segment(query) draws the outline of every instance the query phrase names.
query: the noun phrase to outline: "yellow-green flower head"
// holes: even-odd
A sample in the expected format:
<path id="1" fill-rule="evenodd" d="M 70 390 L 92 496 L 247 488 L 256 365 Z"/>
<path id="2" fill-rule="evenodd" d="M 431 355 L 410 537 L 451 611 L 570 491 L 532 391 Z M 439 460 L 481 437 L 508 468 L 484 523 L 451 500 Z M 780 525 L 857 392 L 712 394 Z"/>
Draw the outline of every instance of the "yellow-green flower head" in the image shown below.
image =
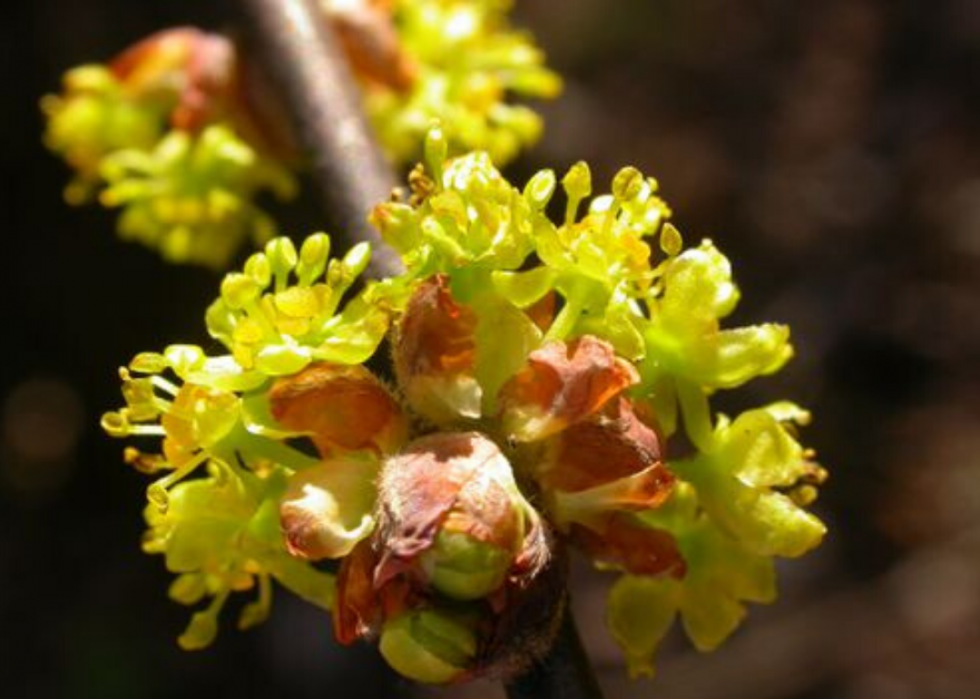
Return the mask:
<path id="1" fill-rule="evenodd" d="M 257 589 L 257 599 L 241 610 L 237 625 L 242 630 L 263 622 L 270 612 L 272 578 L 319 607 L 329 610 L 333 604 L 334 584 L 332 576 L 309 567 L 291 557 L 283 546 L 278 527 L 277 496 L 284 487 L 282 473 L 261 477 L 236 471 L 227 465 L 214 462 L 207 477 L 183 482 L 173 488 L 167 508 L 162 510 L 151 502 L 144 511 L 148 528 L 142 543 L 147 553 L 164 555 L 167 569 L 178 575 L 170 587 L 170 597 L 181 604 L 195 605 L 206 597 L 212 598 L 205 609 L 194 614 L 187 628 L 177 641 L 186 650 L 196 650 L 210 645 L 217 633 L 219 615 L 231 593 Z"/>
<path id="2" fill-rule="evenodd" d="M 819 544 L 826 530 L 819 520 L 800 506 L 808 504 L 815 494 L 814 488 L 824 477 L 823 471 L 812 460 L 812 453 L 800 446 L 793 433 L 794 425 L 809 421 L 809 414 L 791 403 L 778 403 L 759 409 L 745 411 L 732 422 L 720 415 L 708 451 L 689 459 L 672 463 L 673 470 L 696 487 L 704 509 L 719 526 L 756 555 L 798 557 Z"/>
<path id="3" fill-rule="evenodd" d="M 208 327 L 233 353 L 211 357 L 195 345 L 172 345 L 160 353 L 141 353 L 121 373 L 124 407 L 103 416 L 102 426 L 112 437 L 160 437 L 158 453 L 126 448 L 125 459 L 141 471 L 160 475 L 148 488 L 146 551 L 166 556 L 168 569 L 180 575 L 171 590 L 173 598 L 191 605 L 209 594 L 213 599 L 207 609 L 195 615 L 180 644 L 190 649 L 206 646 L 216 633 L 218 613 L 231 592 L 259 587 L 259 601 L 245 609 L 240 625 L 258 623 L 267 612 L 272 577 L 292 591 L 326 609 L 333 603 L 333 576 L 314 569 L 305 559 L 344 554 L 334 542 L 345 535 L 354 543 L 373 527 L 374 477 L 381 453 L 397 447 L 405 437 L 404 418 L 396 401 L 374 376 L 356 363 L 372 355 L 387 329 L 388 306 L 365 299 L 390 301 L 371 285 L 335 315 L 343 296 L 367 262 L 370 249 L 360 245 L 341 260 L 329 260 L 330 240 L 325 234 L 315 234 L 297 251 L 287 239 L 276 239 L 249 260 L 242 273 L 227 275 L 220 297 L 208 312 Z M 320 459 L 290 446 L 290 439 L 313 432 Z M 341 519 L 307 525 L 310 517 L 327 514 Z M 362 531 L 350 533 L 347 519 L 363 522 Z M 327 355 L 335 364 L 309 363 Z M 277 379 L 292 375 L 292 383 Z"/>
<path id="4" fill-rule="evenodd" d="M 41 105 L 49 120 L 44 143 L 72 166 L 76 175 L 64 193 L 71 204 L 83 203 L 99 190 L 102 205 L 122 209 L 117 227 L 122 238 L 141 242 L 172 262 L 197 264 L 223 269 L 247 239 L 261 245 L 275 233 L 272 220 L 253 202 L 260 192 L 270 191 L 281 199 L 293 196 L 296 185 L 290 172 L 270 154 L 276 136 L 262 131 L 241 95 L 235 49 L 228 38 L 189 28 L 176 28 L 155 34 L 127 49 L 106 66 L 88 64 L 66 74 L 64 94 L 44 97 Z"/>
<path id="5" fill-rule="evenodd" d="M 387 330 L 391 310 L 384 285 L 373 285 L 338 312 L 343 297 L 370 261 L 370 246 L 364 243 L 355 246 L 341 259 L 329 260 L 330 238 L 320 233 L 306 238 L 298 253 L 290 239 L 278 238 L 270 241 L 263 252 L 253 254 L 246 262 L 243 272 L 226 275 L 221 287 L 221 297 L 207 310 L 208 333 L 227 347 L 241 369 L 273 376 L 293 375 L 315 360 L 358 365 L 371 357 Z"/>
<path id="6" fill-rule="evenodd" d="M 710 518 L 699 509 L 696 491 L 690 484 L 682 483 L 676 489 L 670 502 L 658 510 L 641 516 L 648 525 L 669 531 L 678 543 L 687 565 L 684 578 L 655 578 L 627 574 L 620 577 L 611 590 L 607 610 L 607 621 L 614 636 L 624 651 L 630 675 L 653 675 L 656 650 L 677 616 L 681 617 L 685 631 L 695 646 L 702 651 L 714 650 L 735 630 L 745 615 L 744 602 L 770 603 L 776 598 L 775 573 L 772 558 L 752 551 L 741 542 L 718 528 Z"/>
<path id="7" fill-rule="evenodd" d="M 729 261 L 710 240 L 686 248 L 653 179 L 628 166 L 616 173 L 607 192 L 594 196 L 589 166 L 578 162 L 562 178 L 564 214 L 556 221 L 547 214 L 560 179 L 549 169 L 536 174 L 521 191 L 513 186 L 480 153 L 448 159 L 445 135 L 434 129 L 427 138 L 425 170 L 412 173 L 412 200 L 378 205 L 372 218 L 384 237 L 401 253 L 416 290 L 397 321 L 393 344 L 396 373 L 410 407 L 444 430 L 478 425 L 505 439 L 539 490 L 539 501 L 552 525 L 602 567 L 626 572 L 610 599 L 610 624 L 635 673 L 651 672 L 654 649 L 678 611 L 695 645 L 712 649 L 733 631 L 744 614 L 743 601 L 766 602 L 774 598 L 773 557 L 799 557 L 820 543 L 825 526 L 807 510 L 825 474 L 796 439 L 796 427 L 809 416 L 788 402 L 746 412 L 730 420 L 711 411 L 710 395 L 779 370 L 792 355 L 788 327 L 776 324 L 723 328 L 740 297 Z M 670 438 L 683 425 L 690 453 L 667 459 Z"/>
<path id="8" fill-rule="evenodd" d="M 242 628 L 256 624 L 267 616 L 271 597 L 270 578 L 274 578 L 299 595 L 323 608 L 329 608 L 333 598 L 333 578 L 291 557 L 280 536 L 277 505 L 289 474 L 316 462 L 279 441 L 285 437 L 268 414 L 265 397 L 254 389 L 254 378 L 244 378 L 241 371 L 230 368 L 228 358 L 207 358 L 197 346 L 171 346 L 163 354 L 147 353 L 136 356 L 128 369 L 121 370 L 126 407 L 103 416 L 103 428 L 116 437 L 157 436 L 163 439 L 160 454 L 143 453 L 129 446 L 125 459 L 138 469 L 151 473 L 165 473 L 147 489 L 145 551 L 165 555 L 168 570 L 180 575 L 171 587 L 171 597 L 184 604 L 195 604 L 206 596 L 214 598 L 205 610 L 195 614 L 179 642 L 187 650 L 208 646 L 217 632 L 217 617 L 231 592 L 258 588 L 258 600 L 244 608 L 238 624 Z M 185 382 L 179 386 L 161 375 L 169 370 Z M 201 470 L 206 476 L 190 478 Z"/>
<path id="9" fill-rule="evenodd" d="M 379 205 L 371 216 L 386 241 L 400 253 L 413 276 L 425 276 L 433 273 L 458 271 L 462 274 L 470 274 L 475 270 L 512 269 L 519 267 L 533 250 L 532 233 L 535 221 L 542 217 L 514 187 L 507 182 L 484 151 L 446 160 L 447 143 L 442 129 L 432 129 L 426 139 L 427 172 L 415 171 L 412 183 L 418 205 L 400 202 L 390 202 Z"/>
<path id="10" fill-rule="evenodd" d="M 206 317 L 208 331 L 229 353 L 215 358 L 186 344 L 139 356 L 122 372 L 125 407 L 104 417 L 106 431 L 118 436 L 159 435 L 160 454 L 127 453 L 132 465 L 163 476 L 149 488 L 151 540 L 182 578 L 188 600 L 210 591 L 218 608 L 228 592 L 268 573 L 309 596 L 307 561 L 334 560 L 339 564 L 333 630 L 342 644 L 380 635 L 382 652 L 395 669 L 422 682 L 454 682 L 493 670 L 496 654 L 487 650 L 536 604 L 533 590 L 547 568 L 552 534 L 589 558 L 598 568 L 620 574 L 609 599 L 609 624 L 634 674 L 652 674 L 656 647 L 677 616 L 698 649 L 713 649 L 738 627 L 748 602 L 769 603 L 775 596 L 774 557 L 799 557 L 820 543 L 826 527 L 806 509 L 826 475 L 796 436 L 809 414 L 791 403 L 776 403 L 729 418 L 712 410 L 711 396 L 777 370 L 792 356 L 788 328 L 772 324 L 723 328 L 740 298 L 729 261 L 709 240 L 686 249 L 653 179 L 628 166 L 596 197 L 588 167 L 578 162 L 561 179 L 546 169 L 519 190 L 505 179 L 484 152 L 449 159 L 449 140 L 438 128 L 426 137 L 424 165 L 411 174 L 412 197 L 378 205 L 371 218 L 405 262 L 405 274 L 370 284 L 344 304 L 367 259 L 366 245 L 330 261 L 327 235 L 311 235 L 298 250 L 288 239 L 274 239 L 225 280 Z M 397 386 L 391 391 L 364 367 L 389 331 Z M 190 638 L 210 638 L 215 613 L 203 612 Z M 549 203 L 560 186 L 565 210 L 552 220 Z M 301 453 L 292 439 L 306 437 L 317 456 Z M 299 572 L 282 573 L 286 560 Z"/>
<path id="11" fill-rule="evenodd" d="M 592 194 L 591 174 L 585 162 L 574 165 L 562 180 L 566 202 L 564 219 L 556 224 L 545 211 L 557 188 L 556 174 L 548 169 L 537 173 L 521 191 L 507 182 L 483 152 L 447 159 L 447 139 L 441 128 L 433 128 L 426 139 L 426 170 L 412 176 L 413 200 L 380 204 L 371 217 L 386 241 L 401 253 L 412 277 L 443 273 L 452 276 L 454 293 L 466 299 L 491 286 L 503 299 L 524 310 L 556 291 L 566 303 L 548 331 L 547 339 L 564 339 L 588 333 L 605 337 L 625 356 L 637 360 L 645 354 L 638 324 L 643 315 L 640 302 L 650 293 L 664 266 L 651 267 L 651 247 L 645 240 L 660 233 L 661 247 L 667 256 L 677 253 L 682 243 L 675 228 L 663 225 L 671 211 L 657 194 L 657 181 L 628 166 L 614 176 L 609 193 L 594 198 L 580 216 L 581 203 Z M 518 271 L 534 252 L 541 263 L 531 269 Z"/>
<path id="12" fill-rule="evenodd" d="M 364 88 L 367 111 L 384 147 L 397 162 L 417 160 L 425 134 L 433 119 L 442 122 L 454 152 L 485 150 L 498 165 L 506 162 L 540 137 L 541 118 L 529 107 L 510 103 L 511 97 L 552 98 L 562 89 L 559 77 L 543 65 L 544 56 L 526 33 L 512 29 L 507 16 L 512 3 L 507 0 L 393 0 L 386 2 L 323 0 L 322 4 L 336 26 Z"/>
<path id="13" fill-rule="evenodd" d="M 107 207 L 121 209 L 118 225 L 119 234 L 124 239 L 137 241 L 157 251 L 169 262 L 199 264 L 221 270 L 247 239 L 257 246 L 267 242 L 276 232 L 271 218 L 253 202 L 260 191 L 269 190 L 281 199 L 293 197 L 296 185 L 289 172 L 276 162 L 262 155 L 235 134 L 227 124 L 214 124 L 197 134 L 172 130 L 151 149 L 127 148 L 113 152 L 102 159 L 99 172 L 107 185 L 99 200 Z"/>

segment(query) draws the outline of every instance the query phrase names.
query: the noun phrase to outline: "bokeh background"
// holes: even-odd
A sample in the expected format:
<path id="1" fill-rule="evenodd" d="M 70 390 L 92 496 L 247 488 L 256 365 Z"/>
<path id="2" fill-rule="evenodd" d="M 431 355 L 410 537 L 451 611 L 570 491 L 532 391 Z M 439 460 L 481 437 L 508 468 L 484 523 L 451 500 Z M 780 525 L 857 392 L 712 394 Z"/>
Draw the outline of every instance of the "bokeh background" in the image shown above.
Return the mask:
<path id="1" fill-rule="evenodd" d="M 778 320 L 792 324 L 798 355 L 788 369 L 722 402 L 733 409 L 787 396 L 812 408 L 817 418 L 805 434 L 833 475 L 817 506 L 832 532 L 818 553 L 783 566 L 778 604 L 752 610 L 747 623 L 720 651 L 702 657 L 676 632 L 664 646 L 657 680 L 630 683 L 602 622 L 601 602 L 607 580 L 583 568 L 575 570 L 575 606 L 587 645 L 608 697 L 939 699 L 973 698 L 980 679 L 980 4 L 972 0 L 797 0 L 518 0 L 518 17 L 533 31 L 568 84 L 562 100 L 544 107 L 548 128 L 542 143 L 510 170 L 519 181 L 537 168 L 588 159 L 599 181 L 626 163 L 656 175 L 688 240 L 710 235 L 731 257 L 745 298 L 736 318 Z M 112 215 L 95 208 L 70 209 L 60 200 L 66 169 L 40 147 L 39 96 L 57 88 L 61 71 L 86 61 L 102 60 L 155 29 L 187 23 L 219 28 L 225 21 L 222 5 L 189 0 L 39 0 L 5 5 L 2 29 L 3 91 L 0 131 L 2 186 L 2 361 L 0 365 L 0 695 L 20 697 L 501 697 L 495 684 L 422 692 L 388 674 L 371 649 L 337 650 L 325 616 L 280 594 L 270 623 L 244 634 L 227 629 L 206 653 L 185 654 L 173 643 L 188 614 L 164 596 L 169 577 L 159 559 L 139 553 L 144 479 L 120 463 L 120 444 L 101 435 L 97 417 L 119 402 L 115 368 L 137 352 L 179 340 L 203 342 L 202 313 L 219 280 L 206 270 L 166 267 L 148 251 L 114 240 Z M 299 234 L 323 225 L 314 202 L 304 201 L 285 214 L 286 228 Z"/>

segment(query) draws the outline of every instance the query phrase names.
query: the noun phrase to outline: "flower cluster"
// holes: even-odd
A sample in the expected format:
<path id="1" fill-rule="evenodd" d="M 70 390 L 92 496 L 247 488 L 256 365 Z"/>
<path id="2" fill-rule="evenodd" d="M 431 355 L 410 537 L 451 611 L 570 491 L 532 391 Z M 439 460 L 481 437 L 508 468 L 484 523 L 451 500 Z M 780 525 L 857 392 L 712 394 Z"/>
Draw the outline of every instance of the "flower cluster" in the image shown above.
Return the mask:
<path id="1" fill-rule="evenodd" d="M 315 442 L 324 457 L 333 455 L 332 444 L 353 463 L 362 449 L 383 447 L 378 433 L 402 434 L 391 413 L 396 407 L 388 392 L 359 363 L 372 354 L 387 330 L 388 314 L 378 305 L 367 308 L 356 299 L 343 304 L 343 296 L 369 260 L 364 246 L 352 250 L 342 259 L 329 259 L 330 238 L 321 233 L 309 237 L 298 252 L 288 239 L 278 238 L 247 260 L 243 273 L 227 275 L 219 297 L 207 312 L 208 330 L 230 353 L 212 357 L 194 345 L 172 345 L 160 353 L 139 353 L 121 373 L 125 406 L 103 416 L 102 426 L 112 437 L 161 437 L 160 451 L 147 453 L 128 446 L 124 459 L 142 472 L 161 474 L 147 489 L 145 551 L 164 554 L 168 569 L 178 574 L 170 595 L 184 604 L 195 604 L 207 594 L 214 599 L 205 611 L 197 613 L 180 641 L 186 649 L 208 646 L 217 631 L 217 615 L 230 593 L 259 586 L 258 602 L 245 608 L 239 626 L 250 626 L 266 616 L 270 602 L 270 578 L 326 610 L 334 605 L 334 575 L 318 570 L 296 554 L 297 541 L 281 536 L 280 516 L 288 520 L 290 503 L 324 464 L 293 443 L 305 434 L 302 396 L 296 397 L 298 381 L 308 381 L 326 388 L 334 411 L 318 418 L 329 428 L 318 432 Z M 332 505 L 345 514 L 355 494 L 346 492 Z M 284 374 L 292 377 L 293 395 L 282 381 Z"/>
<path id="2" fill-rule="evenodd" d="M 511 95 L 547 99 L 555 97 L 561 89 L 560 77 L 543 66 L 544 56 L 527 34 L 513 30 L 508 20 L 511 0 L 320 0 L 342 40 L 365 92 L 365 105 L 380 140 L 391 157 L 400 163 L 418 160 L 426 131 L 434 120 L 440 121 L 455 150 L 462 152 L 477 150 L 487 151 L 495 162 L 502 164 L 539 138 L 542 120 L 530 107 L 508 103 Z"/>
<path id="3" fill-rule="evenodd" d="M 547 212 L 560 184 L 554 172 L 542 171 L 520 191 L 504 179 L 484 152 L 449 159 L 447 138 L 436 128 L 425 139 L 425 165 L 413 172 L 411 198 L 378 204 L 371 219 L 405 263 L 405 274 L 349 292 L 368 255 L 362 246 L 329 263 L 329 238 L 310 236 L 298 252 L 286 239 L 276 239 L 222 283 L 221 296 L 207 312 L 208 330 L 230 353 L 209 359 L 197 347 L 175 346 L 160 354 L 139 355 L 123 373 L 126 407 L 103 420 L 112 435 L 162 435 L 161 455 L 128 452 L 128 461 L 146 470 L 168 472 L 149 489 L 147 549 L 162 553 L 176 574 L 174 598 L 192 603 L 208 592 L 215 599 L 183 638 L 211 638 L 216 612 L 229 592 L 259 583 L 260 601 L 243 624 L 262 618 L 269 577 L 332 608 L 335 635 L 343 643 L 375 637 L 387 662 L 407 677 L 436 684 L 515 669 L 548 646 L 562 600 L 552 585 L 564 551 L 571 547 L 618 577 L 610 593 L 607 621 L 634 674 L 652 673 L 656 648 L 678 614 L 698 649 L 714 648 L 737 627 L 746 604 L 775 598 L 774 556 L 798 557 L 820 543 L 825 527 L 806 510 L 825 474 L 795 436 L 809 416 L 794 404 L 777 403 L 730 418 L 711 411 L 710 395 L 779 369 L 792 355 L 785 326 L 720 327 L 739 299 L 728 262 L 709 240 L 686 250 L 653 181 L 631 167 L 616 173 L 608 193 L 593 198 L 589 167 L 579 162 L 561 180 L 565 213 L 556 223 Z M 396 384 L 390 387 L 364 366 L 387 336 Z M 310 563 L 337 560 L 336 580 Z"/>
<path id="4" fill-rule="evenodd" d="M 45 145 L 65 158 L 76 174 L 64 193 L 70 204 L 83 203 L 99 190 L 102 205 L 122 209 L 118 227 L 122 238 L 137 240 L 161 253 L 167 260 L 225 268 L 232 256 L 249 237 L 260 244 L 274 236 L 274 223 L 252 200 L 265 189 L 284 199 L 294 195 L 295 180 L 276 153 L 267 130 L 259 130 L 257 117 L 245 102 L 235 50 L 229 39 L 190 28 L 180 28 L 157 33 L 126 50 L 106 66 L 88 64 L 66 73 L 63 95 L 46 97 L 41 105 L 48 118 Z"/>
<path id="5" fill-rule="evenodd" d="M 444 139 L 434 130 L 426 141 L 426 173 L 416 173 L 413 201 L 380 204 L 373 217 L 386 241 L 401 252 L 418 289 L 396 329 L 396 370 L 411 407 L 431 420 L 476 424 L 513 448 L 512 459 L 531 482 L 546 519 L 601 566 L 622 573 L 610 597 L 609 620 L 635 674 L 652 673 L 654 651 L 677 611 L 698 648 L 713 648 L 736 628 L 747 601 L 766 602 L 774 598 L 773 556 L 798 557 L 818 544 L 826 528 L 806 510 L 826 474 L 796 439 L 796 427 L 810 418 L 801 408 L 785 402 L 747 411 L 733 420 L 711 411 L 710 395 L 780 369 L 792 354 L 788 327 L 772 324 L 722 329 L 720 321 L 734 309 L 739 297 L 728 261 L 710 240 L 686 249 L 653 180 L 628 167 L 616 173 L 608 193 L 592 198 L 583 214 L 578 210 L 593 191 L 588 166 L 578 162 L 561 178 L 565 216 L 556 224 L 546 210 L 559 185 L 552 171 L 538 172 L 520 192 L 506 181 L 482 153 L 446 160 Z M 425 344 L 406 336 L 405 329 L 420 326 L 412 311 L 425 300 L 431 317 Z M 399 364 L 399 346 L 442 347 L 435 357 L 421 353 L 409 372 Z M 682 426 L 689 451 L 666 458 L 666 445 Z"/>

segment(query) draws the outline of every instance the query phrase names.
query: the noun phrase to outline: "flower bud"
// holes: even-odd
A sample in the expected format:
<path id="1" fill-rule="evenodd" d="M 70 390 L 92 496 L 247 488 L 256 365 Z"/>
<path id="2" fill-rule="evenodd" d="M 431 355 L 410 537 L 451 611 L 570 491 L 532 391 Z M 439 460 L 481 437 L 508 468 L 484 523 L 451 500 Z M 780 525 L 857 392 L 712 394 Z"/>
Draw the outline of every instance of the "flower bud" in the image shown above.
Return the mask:
<path id="1" fill-rule="evenodd" d="M 477 647 L 477 637 L 471 622 L 460 615 L 436 609 L 411 610 L 385 623 L 380 638 L 380 651 L 391 667 L 404 676 L 417 681 L 432 684 L 444 684 L 463 678 L 476 657 Z"/>
<path id="2" fill-rule="evenodd" d="M 530 205 L 536 210 L 543 210 L 547 205 L 553 196 L 556 186 L 556 177 L 554 171 L 548 169 L 537 172 L 528 182 L 523 191 L 523 195 Z"/>
<path id="3" fill-rule="evenodd" d="M 583 161 L 579 161 L 573 165 L 562 179 L 562 184 L 567 194 L 569 201 L 573 200 L 577 202 L 589 196 L 592 192 L 591 173 L 588 164 Z"/>
<path id="4" fill-rule="evenodd" d="M 414 59 L 400 43 L 389 2 L 346 2 L 334 0 L 326 0 L 320 3 L 340 42 L 347 59 L 355 75 L 375 88 L 392 90 L 403 93 L 410 91 L 418 77 L 418 68 Z"/>
<path id="5" fill-rule="evenodd" d="M 331 241 L 327 234 L 319 232 L 306 238 L 301 247 L 296 268 L 296 274 L 302 286 L 309 286 L 322 274 L 327 265 L 331 247 Z"/>
<path id="6" fill-rule="evenodd" d="M 635 168 L 636 167 L 625 167 L 618 171 L 613 180 L 612 187 L 612 193 L 615 198 L 621 201 L 629 201 L 637 197 L 640 193 L 645 183 L 645 180 L 641 172 Z"/>
<path id="7" fill-rule="evenodd" d="M 374 573 L 375 588 L 401 576 L 422 589 L 431 588 L 448 597 L 467 601 L 493 595 L 509 581 L 519 582 L 536 571 L 548 556 L 537 515 L 518 490 L 508 461 L 493 442 L 478 433 L 437 433 L 412 442 L 404 451 L 386 462 L 380 481 L 379 527 L 376 536 L 380 558 Z"/>
<path id="8" fill-rule="evenodd" d="M 430 584 L 441 593 L 454 599 L 473 600 L 487 596 L 500 587 L 512 562 L 512 556 L 502 548 L 481 541 L 467 533 L 444 531 L 439 532 L 432 547 L 420 556 L 420 563 Z"/>

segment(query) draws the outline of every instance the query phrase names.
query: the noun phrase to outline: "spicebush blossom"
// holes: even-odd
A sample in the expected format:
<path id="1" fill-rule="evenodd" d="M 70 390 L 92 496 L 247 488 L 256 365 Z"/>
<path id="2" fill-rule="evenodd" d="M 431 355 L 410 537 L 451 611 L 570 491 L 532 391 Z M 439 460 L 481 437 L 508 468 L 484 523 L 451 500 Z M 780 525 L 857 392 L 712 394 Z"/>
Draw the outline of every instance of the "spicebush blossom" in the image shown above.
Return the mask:
<path id="1" fill-rule="evenodd" d="M 710 240 L 686 249 L 654 180 L 629 167 L 614 176 L 608 193 L 593 197 L 590 170 L 580 162 L 561 178 L 546 169 L 517 190 L 482 152 L 451 158 L 445 134 L 433 129 L 425 142 L 425 164 L 413 173 L 411 196 L 378 204 L 371 219 L 406 264 L 403 275 L 351 289 L 369 254 L 365 246 L 329 261 L 329 239 L 321 233 L 307 239 L 298 253 L 287 239 L 275 239 L 222 283 L 221 296 L 207 312 L 207 329 L 230 353 L 213 358 L 188 345 L 137 357 L 123 373 L 126 407 L 103 418 L 107 431 L 118 436 L 155 434 L 164 438 L 160 455 L 127 452 L 134 466 L 167 474 L 150 487 L 148 550 L 165 554 L 168 567 L 182 575 L 178 599 L 195 603 L 207 591 L 213 598 L 193 639 L 211 639 L 216 611 L 230 592 L 275 579 L 307 596 L 315 576 L 341 643 L 379 637 L 381 653 L 396 670 L 418 681 L 443 683 L 518 670 L 547 648 L 563 598 L 552 589 L 557 550 L 575 549 L 613 576 L 607 620 L 633 675 L 653 673 L 656 648 L 677 617 L 698 649 L 713 649 L 739 626 L 747 602 L 768 603 L 775 599 L 774 557 L 799 557 L 820 543 L 825 526 L 807 510 L 826 474 L 796 435 L 810 415 L 790 402 L 774 403 L 730 418 L 712 411 L 710 396 L 779 369 L 793 354 L 785 325 L 722 326 L 739 299 L 729 262 Z M 363 366 L 388 338 L 396 383 L 391 387 Z M 561 186 L 565 215 L 552 221 L 547 206 Z M 340 561 L 336 579 L 309 564 L 322 558 Z M 515 637 L 532 617 L 537 632 Z M 302 452 L 293 442 L 307 437 L 313 448 Z"/>

